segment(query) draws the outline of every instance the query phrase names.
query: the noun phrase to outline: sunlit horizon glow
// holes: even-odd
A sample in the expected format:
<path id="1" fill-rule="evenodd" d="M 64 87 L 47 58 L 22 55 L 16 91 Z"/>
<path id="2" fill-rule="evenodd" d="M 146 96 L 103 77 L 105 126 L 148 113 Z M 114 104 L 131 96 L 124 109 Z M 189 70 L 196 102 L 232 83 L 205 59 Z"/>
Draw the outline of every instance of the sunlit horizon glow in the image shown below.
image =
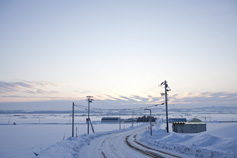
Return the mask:
<path id="1" fill-rule="evenodd" d="M 0 103 L 9 102 L 26 102 L 60 100 L 85 100 L 87 95 L 91 95 L 100 100 L 112 100 L 119 103 L 121 99 L 129 104 L 155 104 L 164 101 L 160 94 L 165 89 L 157 86 L 166 79 L 171 89 L 169 96 L 171 104 L 205 104 L 237 105 L 237 75 L 236 71 L 237 51 L 237 19 L 236 0 L 189 1 L 185 0 L 177 1 L 173 0 L 169 1 L 152 0 L 148 2 L 139 0 L 125 1 L 82 1 L 61 2 L 53 1 L 32 1 L 26 0 L 20 1 L 0 1 L 0 18 L 1 22 L 0 29 L 0 53 L 1 57 L 0 68 Z"/>

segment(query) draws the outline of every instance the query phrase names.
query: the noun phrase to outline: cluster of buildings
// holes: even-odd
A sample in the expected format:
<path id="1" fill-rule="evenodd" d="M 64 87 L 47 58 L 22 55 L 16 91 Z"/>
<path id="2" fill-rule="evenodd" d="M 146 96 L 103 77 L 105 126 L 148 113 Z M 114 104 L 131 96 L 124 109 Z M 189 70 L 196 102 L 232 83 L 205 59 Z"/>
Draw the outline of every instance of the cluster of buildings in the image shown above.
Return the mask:
<path id="1" fill-rule="evenodd" d="M 206 124 L 201 121 L 202 120 L 197 119 L 193 119 L 189 121 L 188 122 L 186 118 L 169 118 L 169 123 L 172 123 L 172 126 L 173 132 L 180 133 L 197 133 L 206 131 Z M 134 118 L 122 119 L 119 117 L 103 117 L 101 120 L 102 123 L 118 123 L 125 122 L 123 123 L 136 122 L 149 122 L 151 118 L 152 123 L 153 122 L 157 121 L 155 117 L 145 116 L 141 116 L 143 117 Z"/>
<path id="2" fill-rule="evenodd" d="M 149 122 L 151 118 L 151 122 L 155 122 L 157 118 L 153 117 L 147 116 L 144 115 L 144 116 L 136 118 L 120 119 L 122 118 L 116 117 L 103 117 L 101 120 L 102 123 L 115 123 L 122 122 L 126 123 L 133 122 Z"/>

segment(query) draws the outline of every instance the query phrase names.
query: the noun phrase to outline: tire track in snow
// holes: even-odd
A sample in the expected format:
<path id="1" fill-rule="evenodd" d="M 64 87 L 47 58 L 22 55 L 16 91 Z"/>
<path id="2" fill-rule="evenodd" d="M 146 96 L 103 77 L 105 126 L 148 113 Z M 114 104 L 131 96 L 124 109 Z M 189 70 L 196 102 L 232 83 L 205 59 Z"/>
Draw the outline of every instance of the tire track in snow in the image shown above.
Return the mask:
<path id="1" fill-rule="evenodd" d="M 113 144 L 115 143 L 111 141 L 113 141 L 118 138 L 119 138 L 119 136 L 115 136 L 115 139 L 113 136 L 113 140 L 111 137 L 109 144 L 110 147 L 115 155 L 119 158 L 121 158 L 118 154 L 117 150 L 116 149 Z"/>
<path id="2" fill-rule="evenodd" d="M 143 128 L 145 127 L 140 127 L 129 130 L 119 132 L 117 133 L 113 133 L 106 135 L 100 136 L 95 139 L 91 139 L 91 143 L 87 145 L 82 148 L 79 152 L 79 157 L 82 158 L 86 157 L 97 158 L 150 158 L 150 156 L 142 154 L 143 153 L 138 152 L 127 146 L 125 140 L 127 135 L 133 135 L 137 133 L 141 133 L 144 129 Z"/>
<path id="3" fill-rule="evenodd" d="M 176 158 L 180 158 L 180 157 L 158 150 L 145 145 L 137 141 L 136 138 L 137 134 L 133 135 L 133 141 L 134 142 L 139 145 L 146 149 L 143 149 L 138 147 L 129 142 L 129 137 L 131 137 L 132 135 L 128 135 L 125 140 L 125 143 L 131 148 L 145 155 L 155 158 L 164 158 L 169 157 Z M 149 150 L 144 150 L 147 149 Z"/>
<path id="4" fill-rule="evenodd" d="M 126 144 L 131 148 L 145 155 L 155 158 L 164 158 L 159 155 L 152 152 L 151 152 L 144 150 L 143 150 L 132 145 L 128 140 L 131 135 L 128 135 L 125 140 Z"/>
<path id="5" fill-rule="evenodd" d="M 101 145 L 101 153 L 103 157 L 103 158 L 107 158 L 107 157 L 102 149 L 104 145 L 105 141 L 106 140 L 104 140 Z"/>
<path id="6" fill-rule="evenodd" d="M 164 154 L 177 158 L 181 158 L 177 156 L 163 151 L 156 149 L 152 148 L 141 143 L 136 140 L 136 138 L 137 134 L 136 134 L 132 137 L 134 138 L 134 142 L 141 146 L 150 150 L 153 150 Z"/>
<path id="7" fill-rule="evenodd" d="M 105 147 L 105 143 L 107 143 L 108 148 L 109 146 L 110 151 L 112 151 L 114 155 L 115 155 L 119 158 L 121 158 L 118 154 L 117 150 L 116 149 L 113 144 L 115 143 L 112 141 L 116 140 L 116 138 L 120 137 L 118 136 L 111 136 L 107 138 L 102 142 L 101 147 L 101 153 L 103 157 L 104 158 L 108 158 L 105 153 L 107 152 L 103 150 L 103 149 L 107 150 L 105 149 L 109 149 Z"/>

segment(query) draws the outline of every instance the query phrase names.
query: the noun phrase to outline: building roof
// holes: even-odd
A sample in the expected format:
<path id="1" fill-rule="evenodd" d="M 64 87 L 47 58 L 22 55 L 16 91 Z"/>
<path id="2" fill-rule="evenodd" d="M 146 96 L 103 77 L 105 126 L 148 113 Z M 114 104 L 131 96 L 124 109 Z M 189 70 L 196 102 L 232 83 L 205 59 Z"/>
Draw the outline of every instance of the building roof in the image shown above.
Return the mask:
<path id="1" fill-rule="evenodd" d="M 186 120 L 186 118 L 169 118 L 169 120 Z"/>
<path id="2" fill-rule="evenodd" d="M 103 117 L 102 120 L 119 120 L 119 117 Z"/>
<path id="3" fill-rule="evenodd" d="M 186 118 L 170 118 L 168 119 L 170 123 L 175 122 L 186 122 L 187 121 Z"/>
<path id="4" fill-rule="evenodd" d="M 199 122 L 185 122 L 185 124 L 205 124 L 207 123 Z"/>
<path id="5" fill-rule="evenodd" d="M 202 122 L 173 122 L 173 124 L 177 124 L 181 125 L 188 124 L 206 124 Z"/>

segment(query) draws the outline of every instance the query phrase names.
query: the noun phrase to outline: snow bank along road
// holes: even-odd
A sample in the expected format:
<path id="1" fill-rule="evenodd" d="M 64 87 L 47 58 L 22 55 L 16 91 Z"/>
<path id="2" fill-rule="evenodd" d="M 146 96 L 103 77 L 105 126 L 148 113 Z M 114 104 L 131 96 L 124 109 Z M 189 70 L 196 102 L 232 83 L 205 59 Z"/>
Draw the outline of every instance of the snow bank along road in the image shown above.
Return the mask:
<path id="1" fill-rule="evenodd" d="M 88 142 L 88 145 L 86 145 L 80 150 L 79 157 L 98 158 L 132 158 L 130 157 L 137 158 L 151 158 L 149 157 L 158 158 L 173 158 L 173 157 L 177 158 L 179 156 L 177 156 L 154 149 L 143 144 L 137 141 L 137 136 L 146 130 L 146 127 L 143 126 L 135 129 L 119 133 L 110 134 L 108 135 L 99 137 L 91 140 L 91 142 Z"/>

